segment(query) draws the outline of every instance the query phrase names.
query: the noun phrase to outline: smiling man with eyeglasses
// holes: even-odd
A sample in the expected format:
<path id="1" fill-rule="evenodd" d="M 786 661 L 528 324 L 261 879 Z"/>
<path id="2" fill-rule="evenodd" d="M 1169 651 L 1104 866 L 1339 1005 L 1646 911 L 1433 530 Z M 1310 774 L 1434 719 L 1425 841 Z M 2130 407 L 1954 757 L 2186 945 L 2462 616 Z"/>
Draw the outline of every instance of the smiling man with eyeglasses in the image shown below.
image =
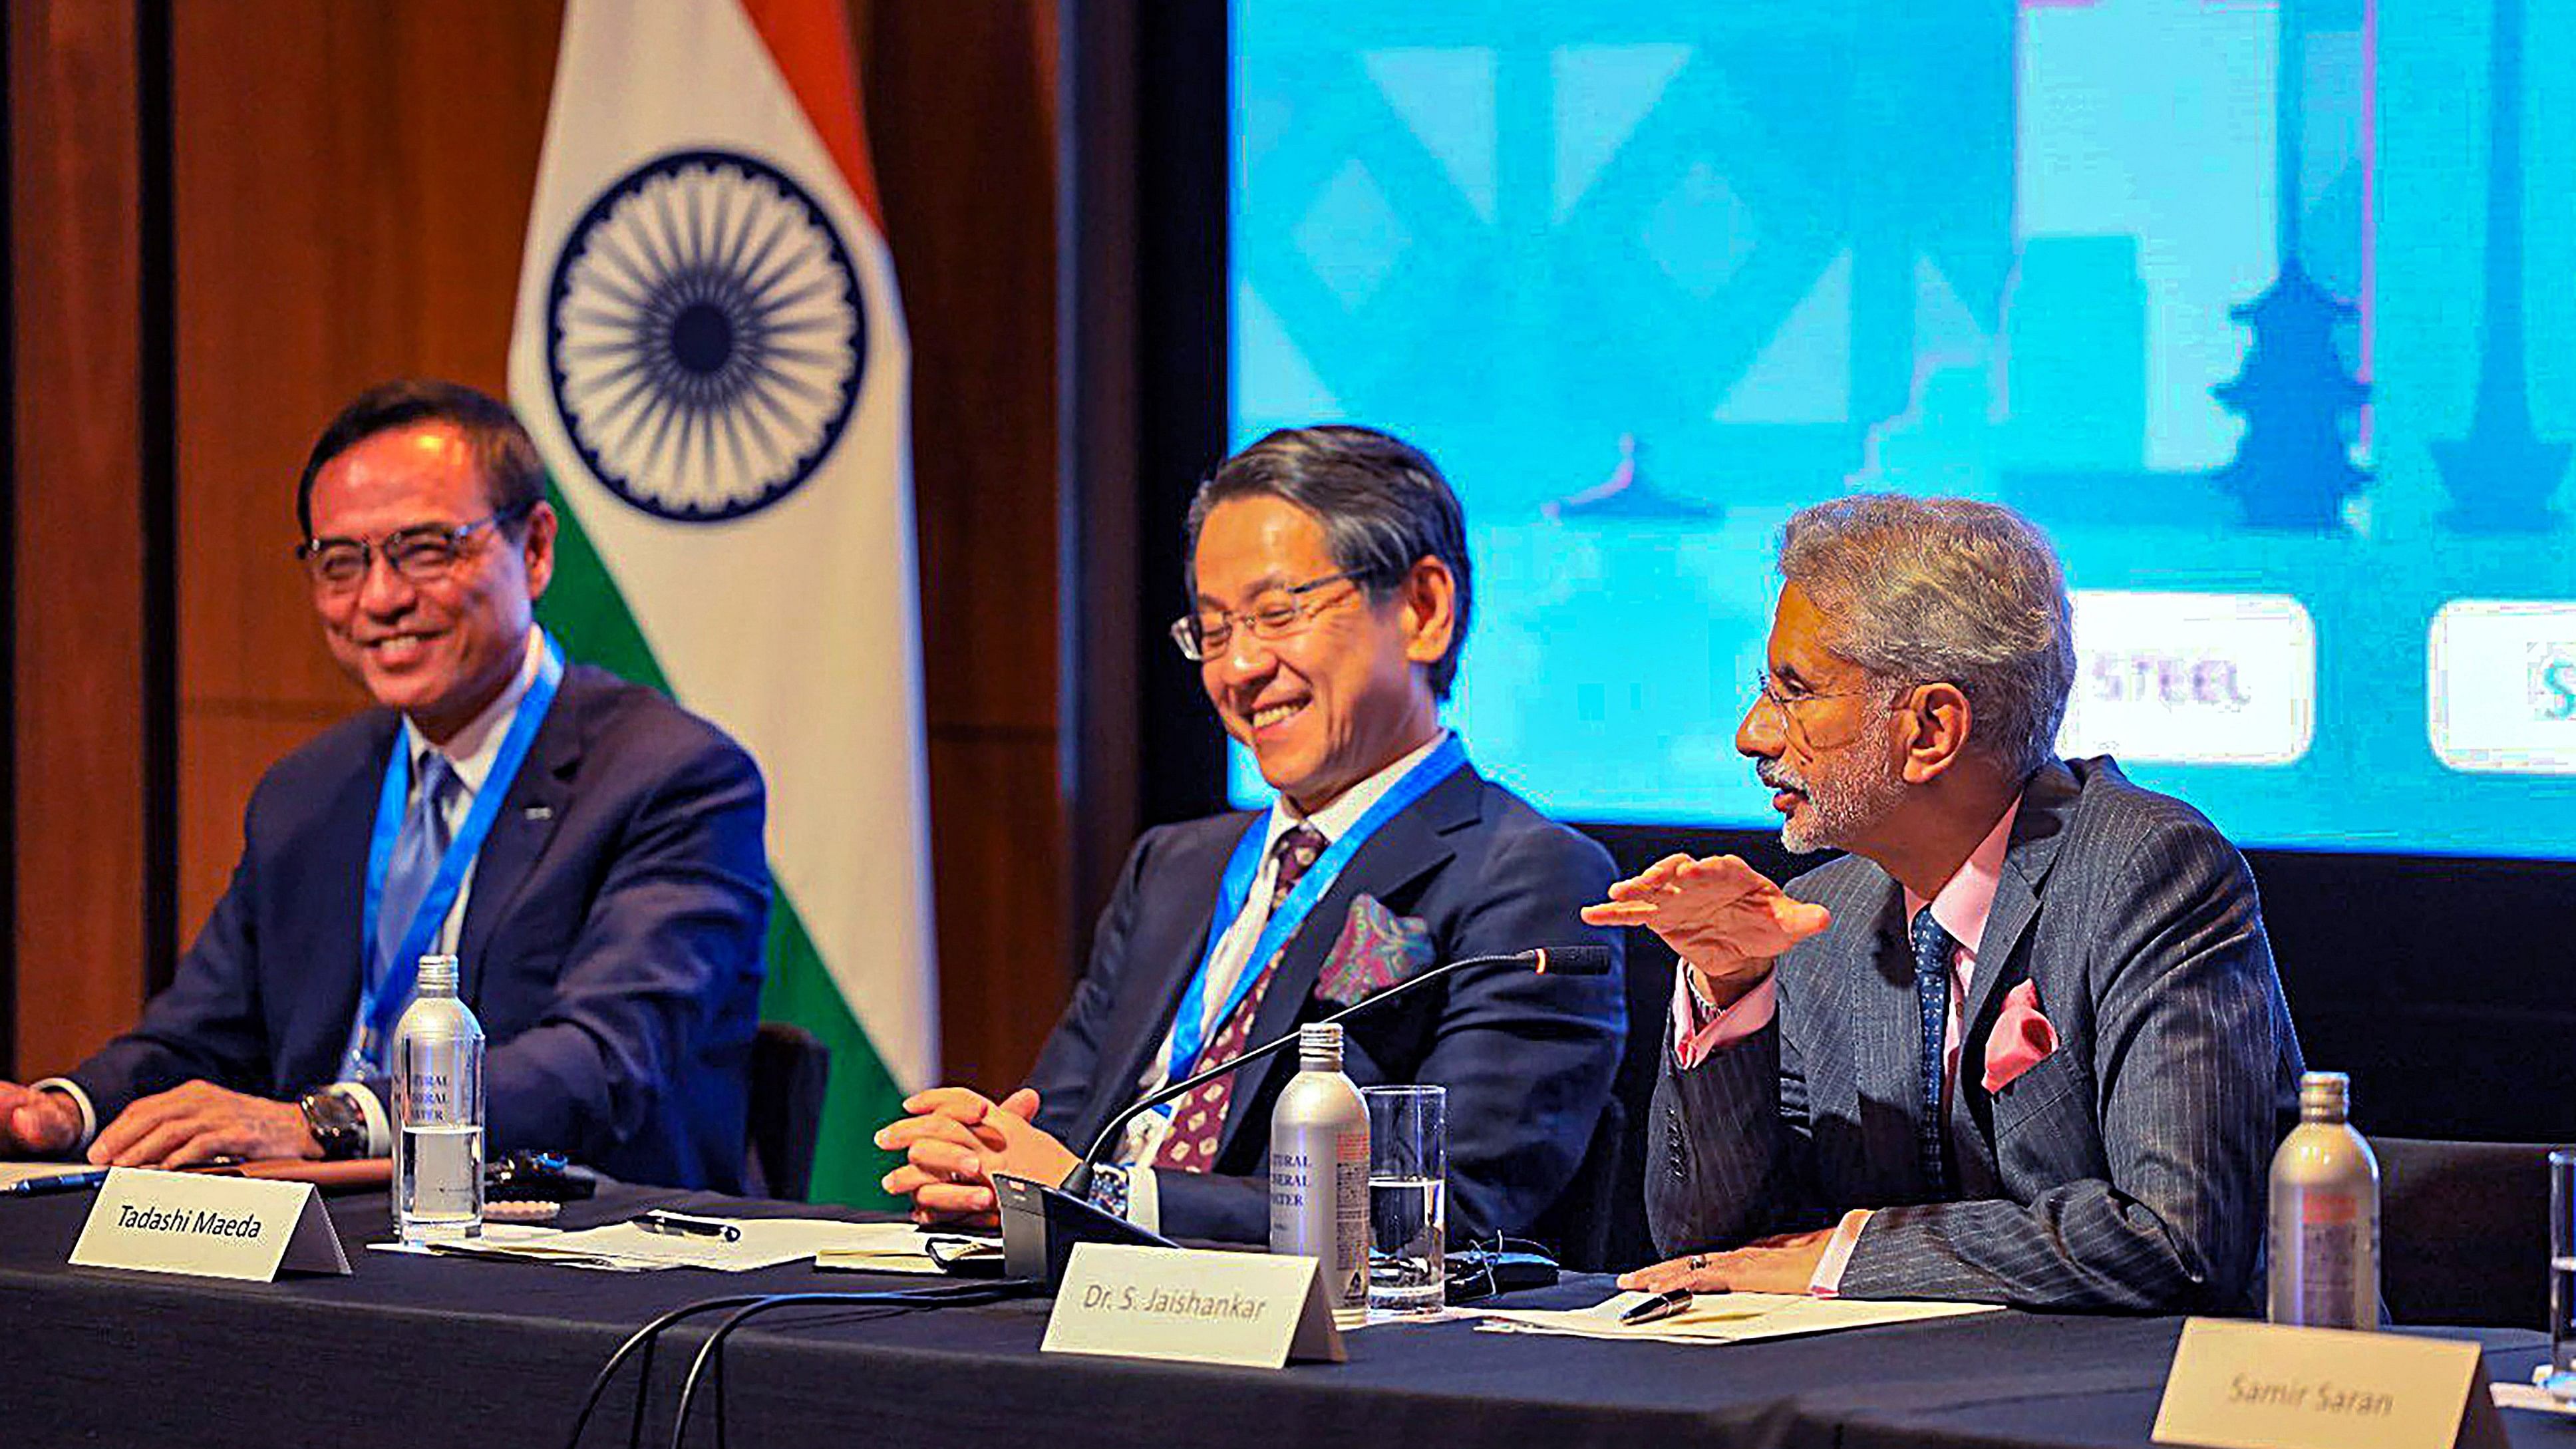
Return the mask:
<path id="1" fill-rule="evenodd" d="M 1229 735 L 1246 747 L 1278 798 L 1272 807 L 1157 828 L 1137 842 L 1096 933 L 1090 967 L 1023 1089 L 998 1101 L 961 1086 L 919 1093 L 877 1142 L 906 1156 L 885 1180 L 925 1220 L 990 1218 L 993 1172 L 1062 1183 L 1084 1147 L 1132 1100 L 1441 961 L 1616 938 L 1581 924 L 1576 913 L 1614 874 L 1606 852 L 1477 774 L 1438 713 L 1455 680 L 1474 597 L 1461 507 L 1436 465 L 1416 448 L 1373 428 L 1326 426 L 1276 431 L 1223 463 L 1198 492 L 1187 517 L 1189 611 L 1169 627 Z M 1500 966 L 1471 970 L 1347 1025 L 1343 1068 L 1359 1084 L 1426 1082 L 1448 1087 L 1448 1225 L 1453 1237 L 1527 1231 L 1566 1189 L 1600 1118 L 1626 1027 L 1619 976 L 1569 977 Z M 1090 1186 L 1096 1202 L 1167 1235 L 1257 1241 L 1267 1235 L 1267 1127 L 1286 1069 L 1265 1060 L 1138 1118 Z"/>
<path id="2" fill-rule="evenodd" d="M 553 574 L 557 523 L 533 446 L 505 404 L 457 384 L 400 381 L 371 390 L 344 408 L 314 445 L 298 486 L 299 561 L 330 651 L 378 706 L 306 743 L 264 776 L 245 811 L 243 852 L 227 894 L 140 1024 L 62 1078 L 0 1087 L 0 1154 L 85 1152 L 104 1165 L 181 1166 L 214 1158 L 382 1156 L 390 1143 L 386 1048 L 422 953 L 458 955 L 461 991 L 492 1043 L 485 1070 L 490 1150 L 552 1149 L 631 1181 L 731 1188 L 740 1185 L 767 897 L 761 779 L 745 752 L 658 694 L 566 660 L 532 615 Z"/>

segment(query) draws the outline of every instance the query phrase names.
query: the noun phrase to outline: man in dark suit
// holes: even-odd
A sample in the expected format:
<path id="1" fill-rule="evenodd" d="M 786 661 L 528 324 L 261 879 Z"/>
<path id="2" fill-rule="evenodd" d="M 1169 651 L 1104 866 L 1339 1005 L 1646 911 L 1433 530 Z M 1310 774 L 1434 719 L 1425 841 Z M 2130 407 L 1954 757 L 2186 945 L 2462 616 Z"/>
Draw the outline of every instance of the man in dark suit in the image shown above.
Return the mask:
<path id="1" fill-rule="evenodd" d="M 2258 1291 L 2268 1155 L 2295 1117 L 2299 1054 L 2244 860 L 2203 816 L 2180 802 L 2130 785 L 2108 758 L 2060 763 L 2052 749 L 2074 672 L 2070 605 L 2055 555 L 2030 524 L 1989 504 L 1874 495 L 1805 509 L 1787 524 L 1767 671 L 1736 740 L 1775 795 L 1789 849 L 1851 852 L 1779 889 L 1736 859 L 1671 857 L 1617 886 L 1587 920 L 1654 928 L 1683 958 L 1650 1128 L 1645 1196 L 1658 1246 L 1682 1256 L 1629 1275 L 1630 1286 L 1970 1299 L 2044 1308 L 2241 1312 Z"/>
<path id="2" fill-rule="evenodd" d="M 1199 491 L 1188 516 L 1193 609 L 1172 628 L 1229 733 L 1249 747 L 1278 804 L 1149 831 L 1136 845 L 1096 932 L 1090 966 L 1024 1088 L 998 1103 L 958 1086 L 917 1094 L 877 1141 L 907 1155 L 885 1181 L 926 1219 L 989 1217 L 995 1171 L 1057 1184 L 1116 1113 L 1140 1096 L 1440 961 L 1598 939 L 1575 915 L 1613 876 L 1607 853 L 1476 774 L 1437 714 L 1453 680 L 1473 598 L 1461 508 L 1431 459 L 1386 433 L 1341 426 L 1277 431 L 1226 462 Z M 1566 1188 L 1604 1106 L 1626 1026 L 1617 975 L 1576 979 L 1507 965 L 1469 969 L 1346 1026 L 1344 1070 L 1358 1084 L 1433 1082 L 1448 1087 L 1450 1225 L 1454 1234 L 1525 1230 Z M 1092 1184 L 1094 1199 L 1168 1235 L 1259 1241 L 1267 1232 L 1267 1123 L 1289 1068 L 1271 1058 L 1137 1120 Z"/>
<path id="3" fill-rule="evenodd" d="M 0 1151 L 58 1153 L 83 1149 L 99 1164 L 178 1166 L 209 1159 L 381 1155 L 392 1135 L 385 1046 L 423 950 L 460 957 L 460 992 L 485 1027 L 489 1148 L 558 1150 L 630 1181 L 731 1188 L 739 1184 L 768 895 L 761 781 L 749 757 L 718 731 L 652 692 L 564 660 L 531 615 L 551 576 L 556 525 L 533 446 L 503 403 L 453 384 L 391 383 L 352 402 L 316 442 L 299 488 L 300 551 L 329 648 L 380 706 L 333 728 L 271 768 L 253 793 L 230 889 L 140 1024 L 61 1078 L 0 1088 Z M 445 890 L 437 866 L 453 857 L 463 873 Z"/>

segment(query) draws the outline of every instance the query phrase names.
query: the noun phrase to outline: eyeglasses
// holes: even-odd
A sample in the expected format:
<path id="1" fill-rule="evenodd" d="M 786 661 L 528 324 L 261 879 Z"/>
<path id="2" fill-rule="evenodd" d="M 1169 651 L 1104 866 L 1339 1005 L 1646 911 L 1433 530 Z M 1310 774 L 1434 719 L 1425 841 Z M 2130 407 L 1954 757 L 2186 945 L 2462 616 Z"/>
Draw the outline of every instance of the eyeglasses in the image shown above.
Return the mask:
<path id="1" fill-rule="evenodd" d="M 1748 709 L 1748 717 L 1767 706 L 1779 713 L 1784 733 L 1802 746 L 1811 745 L 1797 710 L 1802 706 L 1828 700 L 1874 694 L 1886 686 L 1869 682 L 1847 689 L 1784 694 L 1771 674 L 1766 669 L 1753 675 L 1750 682 L 1755 699 Z M 1899 686 L 1898 698 L 1902 697 L 1903 686 Z"/>
<path id="2" fill-rule="evenodd" d="M 513 523 L 534 505 L 522 503 L 461 524 L 423 524 L 397 530 L 376 540 L 342 537 L 310 538 L 296 545 L 293 555 L 304 564 L 316 587 L 335 594 L 358 589 L 370 571 L 372 558 L 379 553 L 406 580 L 417 585 L 435 582 L 446 576 L 463 555 L 472 536 L 484 530 Z"/>
<path id="3" fill-rule="evenodd" d="M 1238 620 L 1256 639 L 1273 643 L 1302 631 L 1311 621 L 1313 616 L 1335 600 L 1307 600 L 1306 596 L 1336 583 L 1357 582 L 1365 575 L 1346 571 L 1266 594 L 1250 608 L 1238 613 L 1219 610 L 1182 616 L 1169 626 L 1170 635 L 1186 659 L 1197 663 L 1224 652 L 1230 643 L 1233 626 Z"/>

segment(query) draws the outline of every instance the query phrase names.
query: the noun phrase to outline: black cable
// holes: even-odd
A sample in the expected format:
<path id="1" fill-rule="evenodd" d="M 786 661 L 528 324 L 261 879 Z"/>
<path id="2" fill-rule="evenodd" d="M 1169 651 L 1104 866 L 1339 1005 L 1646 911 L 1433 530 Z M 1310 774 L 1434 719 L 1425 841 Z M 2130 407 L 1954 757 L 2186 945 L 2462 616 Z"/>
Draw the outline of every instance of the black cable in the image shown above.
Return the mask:
<path id="1" fill-rule="evenodd" d="M 642 1346 L 647 1352 L 639 1376 L 639 1392 L 635 1425 L 630 1434 L 630 1449 L 637 1449 L 645 1401 L 642 1392 L 650 1383 L 650 1345 L 667 1327 L 699 1313 L 754 1302 L 767 1295 L 748 1294 L 705 1300 L 666 1312 L 637 1329 L 611 1356 L 594 1377 L 575 1422 L 565 1442 L 565 1449 L 577 1449 L 583 1432 L 615 1374 L 627 1357 Z"/>
<path id="2" fill-rule="evenodd" d="M 671 1449 L 684 1449 L 686 1432 L 697 1388 L 711 1363 L 720 1365 L 723 1342 L 753 1317 L 777 1308 L 833 1303 L 904 1308 L 967 1306 L 1025 1296 L 1036 1286 L 1023 1280 L 1004 1279 L 986 1283 L 958 1284 L 946 1290 L 932 1289 L 790 1293 L 771 1295 L 740 1306 L 709 1335 L 684 1379 L 675 1416 Z M 719 1387 L 718 1444 L 721 1449 L 725 1436 Z M 714 1377 L 721 1382 L 721 1368 Z"/>

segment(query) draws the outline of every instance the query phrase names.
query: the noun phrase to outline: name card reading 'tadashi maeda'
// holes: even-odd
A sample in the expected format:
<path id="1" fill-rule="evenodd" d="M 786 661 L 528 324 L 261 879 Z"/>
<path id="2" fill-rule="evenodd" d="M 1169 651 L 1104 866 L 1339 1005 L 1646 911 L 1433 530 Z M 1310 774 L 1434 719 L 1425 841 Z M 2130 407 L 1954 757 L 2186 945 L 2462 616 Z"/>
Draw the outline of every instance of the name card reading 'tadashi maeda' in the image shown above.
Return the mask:
<path id="1" fill-rule="evenodd" d="M 266 1282 L 284 1270 L 346 1275 L 351 1269 L 315 1187 L 308 1183 L 122 1168 L 109 1172 L 68 1262 L 74 1265 Z"/>
<path id="2" fill-rule="evenodd" d="M 1073 1249 L 1041 1350 L 1269 1368 L 1282 1367 L 1290 1357 L 1342 1363 L 1347 1355 L 1323 1295 L 1316 1258 L 1084 1242 Z"/>
<path id="3" fill-rule="evenodd" d="M 2229 1449 L 2489 1449 L 2502 1449 L 2505 1437 L 2488 1393 L 2480 1346 L 2473 1342 L 2195 1318 L 2184 1326 L 2153 1432 L 2155 1442 Z"/>

